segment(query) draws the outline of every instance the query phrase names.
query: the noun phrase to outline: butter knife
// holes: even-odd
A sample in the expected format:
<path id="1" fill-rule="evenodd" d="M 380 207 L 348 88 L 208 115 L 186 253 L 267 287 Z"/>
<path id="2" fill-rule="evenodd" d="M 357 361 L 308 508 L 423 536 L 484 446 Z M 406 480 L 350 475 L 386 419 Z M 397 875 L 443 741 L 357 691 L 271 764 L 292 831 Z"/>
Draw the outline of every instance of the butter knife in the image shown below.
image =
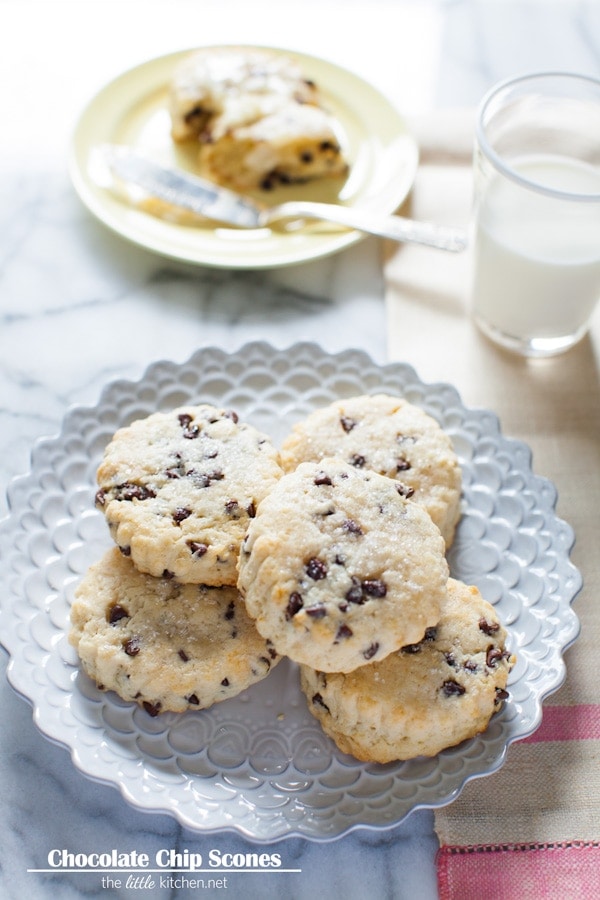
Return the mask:
<path id="1" fill-rule="evenodd" d="M 315 219 L 337 224 L 343 227 L 401 242 L 414 243 L 453 252 L 461 252 L 467 247 L 467 236 L 463 229 L 426 222 L 420 222 L 398 216 L 377 214 L 363 208 L 308 201 L 288 201 L 272 207 L 268 207 L 209 181 L 183 171 L 164 167 L 126 146 L 118 145 L 105 145 L 99 148 L 103 161 L 113 175 L 125 182 L 138 186 L 150 195 L 174 206 L 186 209 L 209 219 L 241 228 L 263 228 L 284 220 Z"/>

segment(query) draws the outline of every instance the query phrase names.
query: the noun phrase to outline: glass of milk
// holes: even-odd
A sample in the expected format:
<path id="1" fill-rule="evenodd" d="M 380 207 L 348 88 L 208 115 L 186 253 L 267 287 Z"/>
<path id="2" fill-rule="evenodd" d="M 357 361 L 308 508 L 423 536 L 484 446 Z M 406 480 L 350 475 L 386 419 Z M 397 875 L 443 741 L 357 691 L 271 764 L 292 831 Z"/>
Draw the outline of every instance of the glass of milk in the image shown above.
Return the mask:
<path id="1" fill-rule="evenodd" d="M 478 115 L 474 158 L 475 200 L 473 221 L 471 306 L 473 317 L 482 331 L 496 343 L 526 356 L 550 356 L 569 349 L 586 334 L 600 294 L 600 79 L 568 73 L 541 73 L 511 79 L 493 88 L 483 100 Z"/>

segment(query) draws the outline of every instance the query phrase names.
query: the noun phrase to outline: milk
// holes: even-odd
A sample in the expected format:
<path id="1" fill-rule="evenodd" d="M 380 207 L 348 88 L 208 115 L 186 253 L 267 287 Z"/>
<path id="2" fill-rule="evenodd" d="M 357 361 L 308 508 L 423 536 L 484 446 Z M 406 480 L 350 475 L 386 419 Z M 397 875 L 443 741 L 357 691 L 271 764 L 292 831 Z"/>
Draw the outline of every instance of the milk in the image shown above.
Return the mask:
<path id="1" fill-rule="evenodd" d="M 484 191 L 478 212 L 474 247 L 473 312 L 483 328 L 499 332 L 507 339 L 525 343 L 538 342 L 539 346 L 572 342 L 573 337 L 584 331 L 600 295 L 600 201 L 567 200 L 528 189 L 502 176 L 495 176 Z M 510 162 L 512 167 L 522 177 L 551 189 L 582 194 L 600 194 L 600 173 L 589 165 L 563 157 L 533 156 Z"/>

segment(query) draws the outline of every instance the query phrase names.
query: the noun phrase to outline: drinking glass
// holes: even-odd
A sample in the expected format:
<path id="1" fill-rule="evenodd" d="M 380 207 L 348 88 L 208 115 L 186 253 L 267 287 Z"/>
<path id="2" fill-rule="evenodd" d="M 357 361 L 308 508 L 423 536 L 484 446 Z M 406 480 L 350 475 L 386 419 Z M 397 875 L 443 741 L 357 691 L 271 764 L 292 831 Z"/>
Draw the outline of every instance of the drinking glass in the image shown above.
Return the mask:
<path id="1" fill-rule="evenodd" d="M 474 203 L 472 253 L 471 311 L 476 323 L 485 334 L 499 344 L 525 356 L 550 356 L 569 349 L 586 334 L 600 294 L 600 79 L 572 73 L 551 72 L 530 74 L 500 83 L 485 95 L 478 112 L 474 158 Z"/>

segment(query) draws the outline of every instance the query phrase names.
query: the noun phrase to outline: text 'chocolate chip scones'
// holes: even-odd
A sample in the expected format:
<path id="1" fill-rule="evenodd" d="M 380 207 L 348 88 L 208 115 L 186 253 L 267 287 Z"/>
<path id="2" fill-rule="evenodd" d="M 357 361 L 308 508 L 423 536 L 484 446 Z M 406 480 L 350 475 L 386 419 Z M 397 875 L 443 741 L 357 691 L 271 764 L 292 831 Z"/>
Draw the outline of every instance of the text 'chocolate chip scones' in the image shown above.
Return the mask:
<path id="1" fill-rule="evenodd" d="M 452 542 L 455 529 L 460 514 L 461 472 L 450 438 L 433 418 L 418 407 L 401 398 L 380 394 L 340 400 L 315 411 L 296 425 L 283 444 L 281 455 L 283 468 L 290 472 L 302 461 L 317 461 L 325 457 L 338 456 L 355 467 L 370 469 L 395 480 L 405 496 L 424 507 L 443 534 L 447 548 Z"/>
<path id="2" fill-rule="evenodd" d="M 153 414 L 117 431 L 107 447 L 97 473 L 96 506 L 104 512 L 112 536 L 122 552 L 130 556 L 140 571 L 157 576 L 171 576 L 182 582 L 235 586 L 237 576 L 236 567 L 240 544 L 258 503 L 282 475 L 278 453 L 269 438 L 238 418 L 235 413 L 207 405 L 180 407 L 170 412 Z"/>
<path id="3" fill-rule="evenodd" d="M 382 658 L 403 645 L 421 640 L 426 628 L 437 623 L 446 588 L 448 573 L 443 537 L 423 508 L 404 498 L 393 480 L 334 458 L 314 463 L 302 463 L 296 470 L 283 476 L 260 504 L 243 543 L 239 561 L 238 586 L 259 631 L 273 643 L 279 653 L 323 671 L 345 672 Z"/>
<path id="4" fill-rule="evenodd" d="M 476 588 L 450 578 L 439 621 L 418 643 L 404 647 L 386 658 L 348 674 L 329 674 L 301 666 L 301 682 L 310 710 L 342 751 L 351 754 L 360 760 L 383 763 L 421 756 L 432 756 L 484 731 L 492 715 L 500 709 L 506 696 L 507 677 L 516 659 L 505 648 L 506 634 L 491 604 L 484 600 Z"/>
<path id="5" fill-rule="evenodd" d="M 124 700 L 136 702 L 152 715 L 167 711 L 179 712 L 206 707 L 235 695 L 266 676 L 279 659 L 270 642 L 259 635 L 236 588 L 180 584 L 171 579 L 158 578 L 138 572 L 129 560 L 114 547 L 98 562 L 90 567 L 77 589 L 71 612 L 70 641 L 77 651 L 84 670 L 102 689 L 113 690 Z"/>

